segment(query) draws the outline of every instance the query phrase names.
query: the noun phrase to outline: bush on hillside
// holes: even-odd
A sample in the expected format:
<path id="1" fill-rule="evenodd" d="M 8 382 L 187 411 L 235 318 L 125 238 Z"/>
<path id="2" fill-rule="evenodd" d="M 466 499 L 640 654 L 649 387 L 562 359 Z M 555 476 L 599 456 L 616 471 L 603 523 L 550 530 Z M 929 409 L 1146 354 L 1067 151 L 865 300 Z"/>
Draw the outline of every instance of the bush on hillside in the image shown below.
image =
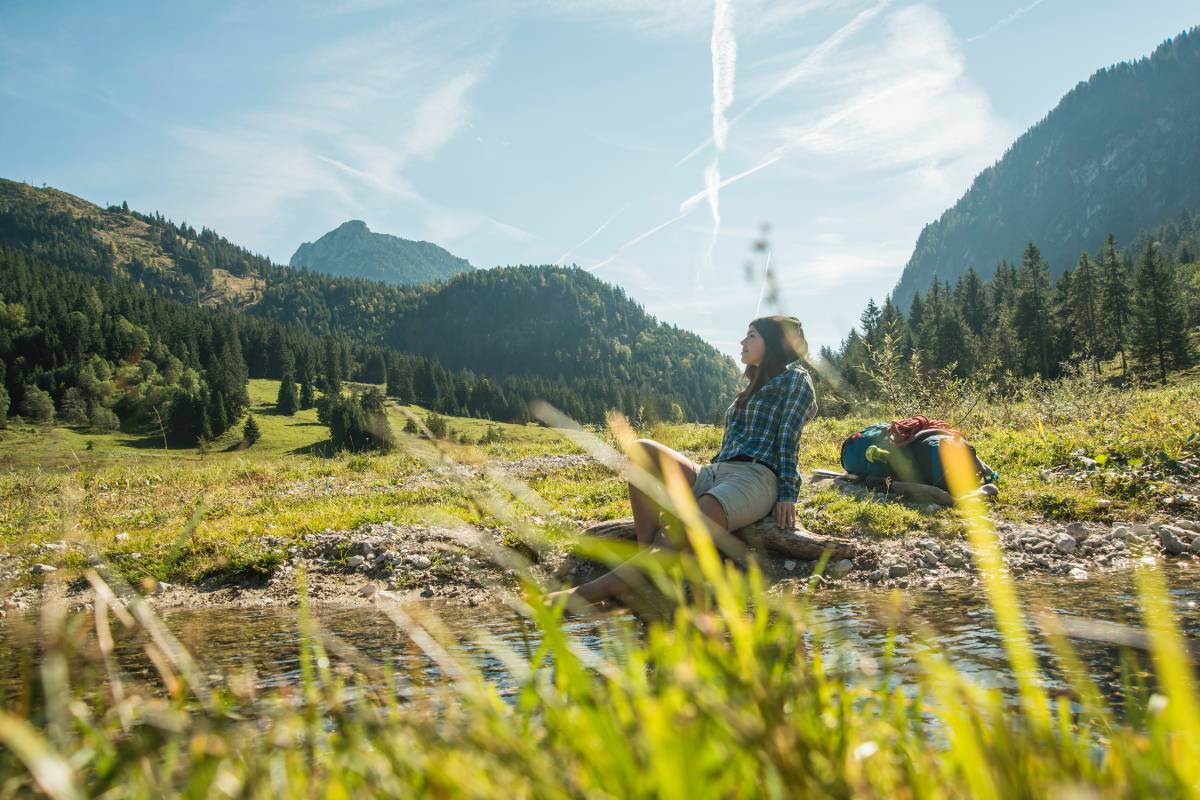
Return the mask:
<path id="1" fill-rule="evenodd" d="M 331 441 L 334 449 L 354 452 L 377 451 L 386 452 L 392 450 L 395 443 L 393 433 L 381 403 L 377 403 L 373 397 L 349 396 L 336 396 L 325 403 Z"/>
<path id="2" fill-rule="evenodd" d="M 20 413 L 27 421 L 37 423 L 46 423 L 52 420 L 55 412 L 54 403 L 49 393 L 33 385 L 26 387 L 20 409 Z"/>
<path id="3" fill-rule="evenodd" d="M 100 432 L 110 432 L 118 430 L 120 426 L 120 421 L 115 412 L 108 408 L 98 404 L 94 404 L 89 414 L 89 426 L 94 430 Z"/>
<path id="4" fill-rule="evenodd" d="M 429 432 L 434 439 L 446 439 L 449 433 L 449 427 L 446 419 L 436 412 L 431 412 L 426 419 L 426 426 Z"/>
<path id="5" fill-rule="evenodd" d="M 247 447 L 251 447 L 261 439 L 262 434 L 255 417 L 251 414 L 248 417 L 243 429 L 243 441 L 246 443 Z"/>

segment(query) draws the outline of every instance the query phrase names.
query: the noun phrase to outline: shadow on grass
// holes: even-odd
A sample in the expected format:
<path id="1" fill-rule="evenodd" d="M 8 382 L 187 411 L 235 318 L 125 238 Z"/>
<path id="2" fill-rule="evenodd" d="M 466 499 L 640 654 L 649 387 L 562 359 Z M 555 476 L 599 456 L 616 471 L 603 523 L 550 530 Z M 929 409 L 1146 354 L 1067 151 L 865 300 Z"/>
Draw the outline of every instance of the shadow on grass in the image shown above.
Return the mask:
<path id="1" fill-rule="evenodd" d="M 326 439 L 322 441 L 316 442 L 287 451 L 287 455 L 305 455 L 321 457 L 330 457 L 336 455 L 336 451 L 331 440 Z"/>

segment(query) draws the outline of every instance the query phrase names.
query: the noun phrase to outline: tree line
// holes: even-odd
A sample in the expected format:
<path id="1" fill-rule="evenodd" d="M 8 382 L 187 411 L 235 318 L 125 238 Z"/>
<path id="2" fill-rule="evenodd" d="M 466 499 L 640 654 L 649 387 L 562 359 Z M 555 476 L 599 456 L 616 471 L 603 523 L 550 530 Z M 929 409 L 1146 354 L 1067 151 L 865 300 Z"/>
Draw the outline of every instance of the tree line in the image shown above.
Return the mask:
<path id="1" fill-rule="evenodd" d="M 249 377 L 284 378 L 282 350 L 288 350 L 298 400 L 305 381 L 318 392 L 326 377 L 386 384 L 391 396 L 445 413 L 519 420 L 529 398 L 543 398 L 580 420 L 598 423 L 611 408 L 640 419 L 715 420 L 736 387 L 737 372 L 731 360 L 691 333 L 658 322 L 622 291 L 576 268 L 522 266 L 474 271 L 442 284 L 405 287 L 284 267 L 229 242 L 210 230 L 132 211 L 124 204 L 86 214 L 67 212 L 51 191 L 0 180 L 0 243 L 36 262 L 113 281 L 125 281 L 150 295 L 196 306 L 212 288 L 215 268 L 255 278 L 262 293 L 240 316 L 238 330 Z M 138 238 L 120 249 L 109 244 L 132 229 Z"/>
<path id="2" fill-rule="evenodd" d="M 837 348 L 822 347 L 821 356 L 838 369 L 853 389 L 870 393 L 869 373 L 883 351 L 895 352 L 903 365 L 998 381 L 1008 376 L 1056 378 L 1069 366 L 1082 364 L 1099 376 L 1102 362 L 1117 358 L 1123 375 L 1165 382 L 1171 372 L 1193 365 L 1195 357 L 1188 330 L 1200 322 L 1200 212 L 1183 216 L 1136 238 L 1132 253 L 1123 253 L 1111 233 L 1097 254 L 1082 253 L 1077 263 L 1054 279 L 1036 244 L 1029 242 L 1018 266 L 1001 260 L 991 281 L 984 281 L 972 266 L 953 286 L 936 278 L 925 293 L 916 293 L 906 313 L 896 306 L 889 295 L 881 306 L 871 299 L 859 322 Z"/>
<path id="3" fill-rule="evenodd" d="M 435 360 L 386 348 L 367 346 L 335 335 L 316 336 L 300 328 L 226 310 L 191 306 L 145 291 L 129 283 L 61 269 L 0 246 L 0 425 L 11 415 L 37 422 L 57 421 L 98 431 L 121 429 L 139 431 L 177 447 L 215 439 L 236 424 L 249 403 L 247 381 L 251 378 L 280 379 L 279 409 L 285 413 L 317 405 L 322 397 L 340 397 L 347 381 L 385 386 L 387 396 L 404 404 L 419 404 L 439 413 L 519 422 L 528 420 L 527 401 L 545 399 L 581 421 L 601 421 L 608 410 L 616 407 L 631 416 L 683 417 L 677 403 L 673 408 L 646 386 L 610 386 L 595 378 L 567 379 L 533 375 L 495 379 L 467 370 L 449 370 Z"/>

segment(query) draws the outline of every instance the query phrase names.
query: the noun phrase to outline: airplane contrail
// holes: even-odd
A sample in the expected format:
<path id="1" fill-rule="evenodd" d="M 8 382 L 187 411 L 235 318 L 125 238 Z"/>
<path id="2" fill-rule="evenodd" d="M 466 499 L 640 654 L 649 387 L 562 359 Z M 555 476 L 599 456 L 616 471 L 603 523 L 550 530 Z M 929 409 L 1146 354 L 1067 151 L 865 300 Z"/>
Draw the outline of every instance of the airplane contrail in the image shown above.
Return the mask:
<path id="1" fill-rule="evenodd" d="M 1041 4 L 1045 0 L 1032 0 L 1034 1 L 1016 10 L 995 23 L 985 31 L 981 33 L 966 39 L 966 43 L 971 43 L 986 37 L 1007 26 L 1034 9 Z"/>
<path id="2" fill-rule="evenodd" d="M 785 89 L 813 72 L 820 62 L 824 58 L 891 4 L 892 0 L 881 0 L 876 5 L 861 12 L 813 49 L 796 65 L 770 87 L 756 97 L 751 103 L 727 123 L 731 127 L 764 102 L 770 99 Z M 699 145 L 672 166 L 679 167 L 693 158 L 715 142 L 715 138 L 711 137 Z"/>
<path id="3" fill-rule="evenodd" d="M 782 154 L 772 156 L 747 170 L 720 181 L 717 188 L 724 188 L 774 164 L 782 158 Z M 706 187 L 706 189 L 685 199 L 679 206 L 681 212 L 689 211 L 709 196 L 711 189 Z"/>
<path id="4" fill-rule="evenodd" d="M 554 265 L 561 265 L 570 256 L 581 247 L 585 245 L 598 235 L 612 222 L 631 205 L 631 202 L 627 202 L 596 229 L 591 234 L 564 253 L 554 262 Z"/>
<path id="5" fill-rule="evenodd" d="M 714 7 L 714 19 L 710 46 L 713 76 L 713 102 L 712 106 L 713 124 L 713 139 L 719 151 L 725 148 L 728 125 L 725 115 L 734 98 L 734 90 L 737 48 L 733 28 L 733 10 L 730 0 L 717 0 Z"/>
<path id="6" fill-rule="evenodd" d="M 705 265 L 710 273 L 713 266 L 713 256 L 719 235 L 721 221 L 719 199 L 719 193 L 721 184 L 719 158 L 725 148 L 729 124 L 726 118 L 726 112 L 733 103 L 736 66 L 736 41 L 733 30 L 733 12 L 731 0 L 715 0 L 713 26 L 710 45 L 713 77 L 712 126 L 712 137 L 716 151 L 712 162 L 704 174 L 707 198 L 712 220 L 712 228 L 705 254 Z"/>
<path id="7" fill-rule="evenodd" d="M 676 216 L 660 224 L 624 243 L 612 255 L 600 262 L 592 266 L 584 269 L 588 272 L 593 272 L 608 264 L 617 258 L 622 252 L 648 238 L 661 230 L 682 219 L 690 213 L 692 208 L 680 211 Z"/>

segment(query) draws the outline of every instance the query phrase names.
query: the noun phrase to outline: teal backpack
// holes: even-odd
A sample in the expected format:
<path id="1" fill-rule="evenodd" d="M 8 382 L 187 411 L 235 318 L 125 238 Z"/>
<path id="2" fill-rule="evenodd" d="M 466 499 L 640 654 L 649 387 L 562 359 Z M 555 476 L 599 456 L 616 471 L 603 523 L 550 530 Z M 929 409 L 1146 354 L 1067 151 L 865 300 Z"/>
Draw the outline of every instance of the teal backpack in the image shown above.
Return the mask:
<path id="1" fill-rule="evenodd" d="M 870 461 L 867 456 L 868 449 L 873 446 L 888 447 L 888 433 L 890 423 L 880 422 L 850 436 L 842 444 L 840 462 L 844 471 L 861 477 L 886 476 L 891 472 L 887 464 Z"/>

